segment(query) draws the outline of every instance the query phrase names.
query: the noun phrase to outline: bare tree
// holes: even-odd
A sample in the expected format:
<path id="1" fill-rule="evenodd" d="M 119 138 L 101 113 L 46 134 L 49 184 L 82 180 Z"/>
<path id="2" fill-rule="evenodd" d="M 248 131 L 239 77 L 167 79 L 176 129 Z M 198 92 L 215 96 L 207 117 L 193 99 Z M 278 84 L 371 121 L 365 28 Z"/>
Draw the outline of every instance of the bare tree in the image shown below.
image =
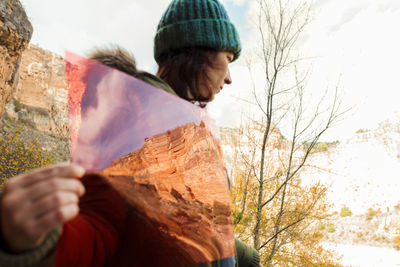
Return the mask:
<path id="1" fill-rule="evenodd" d="M 332 96 L 327 105 L 328 90 L 311 110 L 307 98 L 307 82 L 310 72 L 310 68 L 304 68 L 306 58 L 298 56 L 297 48 L 301 35 L 310 21 L 312 8 L 310 1 L 288 0 L 256 0 L 258 5 L 257 28 L 260 39 L 260 48 L 257 54 L 259 60 L 262 64 L 265 77 L 265 84 L 261 91 L 253 80 L 253 94 L 255 104 L 262 114 L 262 118 L 258 128 L 259 137 L 247 153 L 240 152 L 245 166 L 245 180 L 241 200 L 241 208 L 236 219 L 236 223 L 240 222 L 245 213 L 246 204 L 251 194 L 254 212 L 248 214 L 252 219 L 252 232 L 249 236 L 255 248 L 262 252 L 264 263 L 271 267 L 279 251 L 289 251 L 286 255 L 295 253 L 295 246 L 300 242 L 307 243 L 312 237 L 308 235 L 300 235 L 315 222 L 310 217 L 316 218 L 328 210 L 324 200 L 326 188 L 320 184 L 315 184 L 306 188 L 301 186 L 299 175 L 307 160 L 314 151 L 320 137 L 344 114 L 340 110 L 337 85 Z M 291 130 L 286 140 L 277 128 L 290 125 Z M 248 62 L 250 73 L 252 73 L 253 62 Z M 311 260 L 303 257 L 304 263 Z M 249 184 L 253 185 L 249 195 Z M 302 257 L 297 255 L 297 262 Z M 247 154 L 250 150 L 254 154 Z M 247 141 L 247 146 L 252 142 Z"/>

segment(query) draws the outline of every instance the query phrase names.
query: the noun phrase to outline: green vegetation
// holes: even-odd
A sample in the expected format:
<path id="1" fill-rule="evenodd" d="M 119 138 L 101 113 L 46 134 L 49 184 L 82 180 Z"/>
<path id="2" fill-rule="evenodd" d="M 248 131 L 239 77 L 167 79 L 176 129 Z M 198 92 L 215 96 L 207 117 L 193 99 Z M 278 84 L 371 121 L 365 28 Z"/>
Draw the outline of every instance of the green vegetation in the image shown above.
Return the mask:
<path id="1" fill-rule="evenodd" d="M 314 146 L 312 150 L 310 152 L 311 154 L 315 153 L 326 152 L 331 148 L 334 147 L 339 144 L 339 141 L 337 140 L 333 142 L 317 142 Z M 303 142 L 303 149 L 306 150 L 310 147 L 311 143 L 309 143 L 305 142 L 304 144 Z"/>
<path id="2" fill-rule="evenodd" d="M 328 151 L 328 147 L 327 143 L 321 142 L 319 144 L 318 142 L 315 148 L 314 147 L 315 151 L 316 152 L 324 152 Z"/>
<path id="3" fill-rule="evenodd" d="M 243 212 L 239 212 L 233 211 L 234 223 L 235 226 L 237 224 L 242 220 L 243 216 Z"/>
<path id="4" fill-rule="evenodd" d="M 332 233 L 336 231 L 335 227 L 333 223 L 328 223 L 327 226 L 327 231 L 328 233 Z"/>
<path id="5" fill-rule="evenodd" d="M 14 110 L 15 112 L 19 112 L 22 108 L 22 105 L 18 100 L 14 99 Z"/>
<path id="6" fill-rule="evenodd" d="M 320 222 L 318 225 L 318 230 L 321 231 L 326 229 L 326 225 L 324 223 Z"/>
<path id="7" fill-rule="evenodd" d="M 345 206 L 345 207 L 342 208 L 340 214 L 341 217 L 345 217 L 353 215 L 352 214 L 352 213 L 349 208 Z"/>
<path id="8" fill-rule="evenodd" d="M 54 162 L 52 158 L 47 156 L 42 150 L 38 142 L 34 141 L 26 145 L 20 133 L 25 129 L 21 127 L 4 135 L 0 140 L 0 182 L 2 183 L 9 178 L 20 174 L 35 168 L 46 166 Z"/>
<path id="9" fill-rule="evenodd" d="M 356 134 L 365 133 L 371 131 L 368 129 L 360 129 L 355 132 Z"/>
<path id="10" fill-rule="evenodd" d="M 393 241 L 396 249 L 399 250 L 400 250 L 400 229 L 399 227 L 397 235 L 393 238 Z"/>

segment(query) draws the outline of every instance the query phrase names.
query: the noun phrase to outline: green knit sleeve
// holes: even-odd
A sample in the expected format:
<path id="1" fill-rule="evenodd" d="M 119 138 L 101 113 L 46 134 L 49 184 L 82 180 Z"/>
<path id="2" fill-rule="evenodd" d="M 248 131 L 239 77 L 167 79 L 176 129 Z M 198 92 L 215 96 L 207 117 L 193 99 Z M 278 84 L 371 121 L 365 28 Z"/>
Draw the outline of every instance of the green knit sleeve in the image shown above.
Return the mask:
<path id="1" fill-rule="evenodd" d="M 254 249 L 248 246 L 244 243 L 238 239 L 236 238 L 235 240 L 236 252 L 238 267 L 258 267 L 259 265 L 260 260 L 258 252 Z"/>
<path id="2" fill-rule="evenodd" d="M 58 243 L 59 238 L 61 234 L 61 226 L 48 234 L 47 238 L 43 241 L 41 245 L 33 249 L 23 253 L 16 254 L 10 253 L 7 249 L 7 247 L 2 239 L 0 234 L 0 267 L 31 267 L 38 266 L 45 261 L 46 258 L 53 252 L 56 247 Z M 0 191 L 0 200 L 1 202 L 2 195 Z M 1 209 L 0 212 L 1 215 Z"/>
<path id="3" fill-rule="evenodd" d="M 60 234 L 60 229 L 55 230 L 50 233 L 42 244 L 34 249 L 28 251 L 24 253 L 19 254 L 15 254 L 7 253 L 4 246 L 0 247 L 0 267 L 28 267 L 39 266 L 56 247 Z"/>

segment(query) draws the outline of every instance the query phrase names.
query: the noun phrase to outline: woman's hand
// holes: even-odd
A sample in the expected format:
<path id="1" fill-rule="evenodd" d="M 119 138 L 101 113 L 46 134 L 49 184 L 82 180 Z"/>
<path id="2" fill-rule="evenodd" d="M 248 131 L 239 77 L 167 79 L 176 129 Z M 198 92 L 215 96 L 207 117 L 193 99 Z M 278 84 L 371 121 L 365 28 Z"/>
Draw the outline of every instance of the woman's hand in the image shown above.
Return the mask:
<path id="1" fill-rule="evenodd" d="M 81 182 L 73 177 L 82 177 L 84 173 L 84 169 L 79 166 L 71 164 L 61 164 L 53 166 L 39 169 L 20 175 L 9 180 L 4 186 L 4 190 L 3 197 L 1 201 L 1 234 L 4 240 L 11 251 L 15 253 L 22 252 L 37 247 L 46 237 L 49 232 L 76 216 L 79 211 L 78 203 L 79 197 L 84 194 L 84 188 Z"/>

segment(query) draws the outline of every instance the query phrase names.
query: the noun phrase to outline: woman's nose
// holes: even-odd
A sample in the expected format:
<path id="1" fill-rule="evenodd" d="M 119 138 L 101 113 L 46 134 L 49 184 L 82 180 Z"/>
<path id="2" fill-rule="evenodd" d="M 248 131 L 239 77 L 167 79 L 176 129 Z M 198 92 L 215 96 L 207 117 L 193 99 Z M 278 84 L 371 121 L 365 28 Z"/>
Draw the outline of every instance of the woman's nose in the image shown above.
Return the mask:
<path id="1" fill-rule="evenodd" d="M 231 84 L 232 83 L 232 79 L 231 78 L 229 69 L 228 69 L 225 79 L 224 78 L 224 83 L 227 84 Z"/>

